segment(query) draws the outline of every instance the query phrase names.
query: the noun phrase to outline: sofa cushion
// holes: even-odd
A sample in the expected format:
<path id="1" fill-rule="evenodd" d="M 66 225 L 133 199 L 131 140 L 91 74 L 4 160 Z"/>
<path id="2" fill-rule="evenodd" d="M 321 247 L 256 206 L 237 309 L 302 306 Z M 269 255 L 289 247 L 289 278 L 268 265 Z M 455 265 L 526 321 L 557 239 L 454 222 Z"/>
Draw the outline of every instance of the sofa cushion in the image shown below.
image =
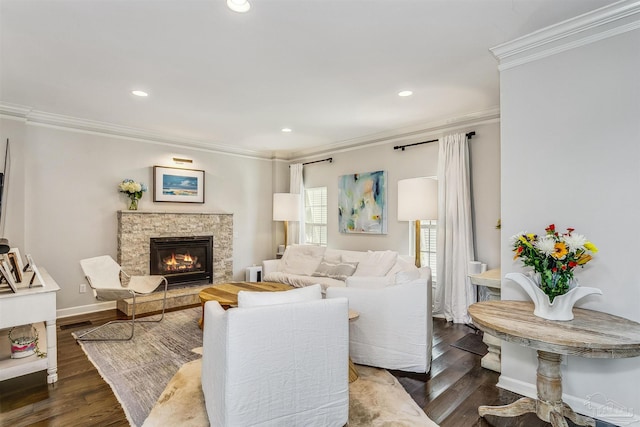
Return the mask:
<path id="1" fill-rule="evenodd" d="M 292 245 L 287 247 L 281 260 L 282 272 L 291 274 L 311 276 L 321 262 L 326 247 L 310 245 Z"/>
<path id="2" fill-rule="evenodd" d="M 368 251 L 365 259 L 360 262 L 353 276 L 359 276 L 380 277 L 386 275 L 396 263 L 398 255 L 397 252 L 388 250 L 386 251 Z"/>
<path id="3" fill-rule="evenodd" d="M 335 250 L 341 253 L 341 261 L 352 262 L 360 262 L 364 261 L 367 257 L 368 253 L 363 251 L 341 250 Z"/>
<path id="4" fill-rule="evenodd" d="M 339 262 L 343 261 L 342 256 L 342 250 L 327 248 L 326 249 L 324 253 L 323 258 L 323 259 L 332 262 Z"/>
<path id="5" fill-rule="evenodd" d="M 321 286 L 318 284 L 286 291 L 274 292 L 262 292 L 240 291 L 238 294 L 238 308 L 244 308 L 280 304 L 308 301 L 322 299 Z"/>
<path id="6" fill-rule="evenodd" d="M 325 257 L 321 262 L 312 276 L 317 277 L 327 277 L 335 279 L 344 281 L 348 277 L 352 275 L 356 270 L 358 263 L 356 262 L 334 262 L 328 261 Z"/>

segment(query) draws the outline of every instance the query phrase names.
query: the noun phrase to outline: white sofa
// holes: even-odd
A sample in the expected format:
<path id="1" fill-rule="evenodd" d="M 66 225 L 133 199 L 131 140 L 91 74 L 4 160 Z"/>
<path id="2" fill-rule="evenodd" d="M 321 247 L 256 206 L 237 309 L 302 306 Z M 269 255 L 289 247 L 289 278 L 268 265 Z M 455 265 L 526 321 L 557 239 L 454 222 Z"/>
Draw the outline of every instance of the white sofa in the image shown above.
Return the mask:
<path id="1" fill-rule="evenodd" d="M 263 262 L 263 281 L 284 283 L 299 287 L 320 283 L 327 298 L 347 297 L 350 308 L 358 312 L 360 316 L 350 322 L 350 354 L 354 363 L 413 372 L 429 372 L 431 364 L 432 335 L 431 270 L 427 267 L 419 268 L 393 251 L 369 251 L 365 252 L 330 249 L 308 245 L 294 245 L 287 248 L 281 260 L 268 260 Z"/>
<path id="2" fill-rule="evenodd" d="M 396 284 L 397 273 L 418 271 L 413 262 L 403 258 L 394 251 L 356 251 L 332 249 L 313 245 L 290 245 L 286 249 L 281 259 L 263 261 L 262 277 L 265 282 L 275 282 L 288 284 L 295 287 L 303 287 L 318 283 L 322 286 L 323 292 L 329 287 L 345 287 L 349 281 L 354 280 L 359 282 L 366 278 L 373 278 L 376 283 L 383 282 L 388 285 Z"/>
<path id="3" fill-rule="evenodd" d="M 202 386 L 210 426 L 221 427 L 249 426 L 340 427 L 348 422 L 348 307 L 346 298 L 322 299 L 320 286 L 312 286 L 302 289 L 273 293 L 241 291 L 238 296 L 238 307 L 224 311 L 216 301 L 206 302 L 204 310 L 205 319 L 203 335 Z"/>

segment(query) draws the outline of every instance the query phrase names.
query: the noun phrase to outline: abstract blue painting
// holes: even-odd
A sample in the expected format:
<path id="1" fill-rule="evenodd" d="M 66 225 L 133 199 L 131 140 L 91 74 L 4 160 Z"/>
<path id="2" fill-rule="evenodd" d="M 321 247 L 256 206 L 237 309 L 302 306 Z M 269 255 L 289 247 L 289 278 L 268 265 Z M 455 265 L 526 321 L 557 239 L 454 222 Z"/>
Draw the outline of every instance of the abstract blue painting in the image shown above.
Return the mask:
<path id="1" fill-rule="evenodd" d="M 386 171 L 369 172 L 339 176 L 339 198 L 338 202 L 339 216 L 339 232 L 344 233 L 387 234 L 387 210 Z"/>

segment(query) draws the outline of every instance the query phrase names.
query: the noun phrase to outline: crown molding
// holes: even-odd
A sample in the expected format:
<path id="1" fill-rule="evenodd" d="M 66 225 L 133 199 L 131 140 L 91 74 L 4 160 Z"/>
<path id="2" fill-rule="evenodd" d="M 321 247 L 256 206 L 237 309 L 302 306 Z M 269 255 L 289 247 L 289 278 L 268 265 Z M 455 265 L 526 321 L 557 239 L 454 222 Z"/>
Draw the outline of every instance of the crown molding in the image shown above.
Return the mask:
<path id="1" fill-rule="evenodd" d="M 133 140 L 142 142 L 223 154 L 255 159 L 289 163 L 314 156 L 348 151 L 395 142 L 406 142 L 465 128 L 479 124 L 499 121 L 500 111 L 497 106 L 487 110 L 425 123 L 416 124 L 401 128 L 297 151 L 279 152 L 261 152 L 214 144 L 202 141 L 171 137 L 159 133 L 102 122 L 34 110 L 28 107 L 0 102 L 0 117 L 15 120 L 21 120 L 30 125 L 62 129 L 70 131 Z"/>
<path id="2" fill-rule="evenodd" d="M 445 133 L 487 123 L 497 122 L 500 118 L 500 107 L 494 107 L 487 110 L 449 118 L 413 125 L 387 132 L 378 133 L 364 137 L 347 140 L 336 143 L 294 152 L 291 153 L 290 161 L 298 161 L 307 160 L 312 157 L 361 149 L 367 146 L 374 146 L 395 143 L 415 142 L 419 139 L 425 139 L 436 135 L 440 136 Z"/>
<path id="3" fill-rule="evenodd" d="M 202 141 L 169 136 L 155 132 L 86 119 L 39 111 L 23 106 L 4 103 L 0 103 L 0 117 L 23 120 L 27 124 L 68 130 L 78 132 L 135 140 L 143 142 L 218 153 L 263 160 L 271 160 L 272 153 L 249 150 Z"/>
<path id="4" fill-rule="evenodd" d="M 499 70 L 501 71 L 544 58 L 558 53 L 592 43 L 630 31 L 640 28 L 640 0 L 623 0 L 550 26 L 490 49 L 492 53 L 499 61 Z"/>

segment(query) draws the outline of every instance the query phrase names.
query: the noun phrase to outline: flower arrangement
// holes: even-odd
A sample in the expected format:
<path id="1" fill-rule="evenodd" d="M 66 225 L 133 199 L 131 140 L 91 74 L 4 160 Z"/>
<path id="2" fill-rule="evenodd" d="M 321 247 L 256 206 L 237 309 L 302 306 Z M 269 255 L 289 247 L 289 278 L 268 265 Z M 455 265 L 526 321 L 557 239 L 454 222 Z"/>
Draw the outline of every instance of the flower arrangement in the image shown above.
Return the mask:
<path id="1" fill-rule="evenodd" d="M 599 250 L 593 243 L 587 240 L 585 236 L 575 233 L 573 228 L 567 228 L 567 232 L 561 234 L 555 230 L 556 225 L 552 224 L 545 228 L 546 234 L 540 237 L 538 235 L 526 233 L 519 233 L 512 237 L 512 243 L 515 254 L 514 260 L 521 259 L 525 266 L 532 267 L 534 271 L 540 275 L 540 281 L 539 285 L 542 290 L 549 297 L 550 303 L 557 296 L 566 294 L 570 289 L 570 284 L 574 276 L 574 269 L 578 266 L 582 267 L 593 258 L 588 252 L 595 253 Z"/>
<path id="2" fill-rule="evenodd" d="M 138 200 L 142 198 L 143 192 L 147 192 L 147 187 L 143 183 L 139 183 L 131 179 L 124 179 L 119 185 L 119 192 L 126 194 L 130 199 L 129 210 L 137 210 Z"/>

